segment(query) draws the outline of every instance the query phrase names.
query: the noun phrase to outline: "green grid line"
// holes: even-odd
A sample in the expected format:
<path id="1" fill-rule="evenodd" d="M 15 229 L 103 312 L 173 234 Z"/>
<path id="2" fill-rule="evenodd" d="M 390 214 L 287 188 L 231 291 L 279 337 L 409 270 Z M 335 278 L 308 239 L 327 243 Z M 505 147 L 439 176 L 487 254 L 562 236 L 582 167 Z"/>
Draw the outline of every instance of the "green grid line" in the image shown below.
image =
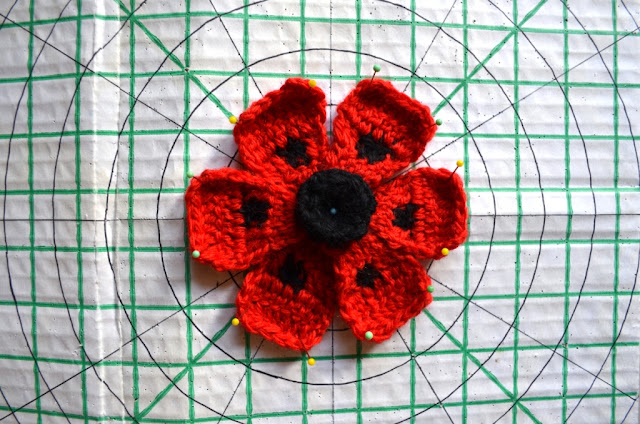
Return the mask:
<path id="1" fill-rule="evenodd" d="M 410 26 L 412 22 L 399 19 L 392 20 L 388 19 L 344 18 L 335 18 L 331 19 L 322 17 L 304 16 L 305 22 L 317 23 L 354 24 L 360 23 L 366 25 L 405 26 Z M 247 17 L 253 20 L 280 21 L 285 22 L 298 22 L 302 18 L 295 16 L 279 15 L 275 14 L 271 15 L 254 14 L 248 13 Z M 170 13 L 140 14 L 136 15 L 138 21 L 165 19 L 185 19 L 185 13 Z M 467 23 L 466 28 L 473 30 L 488 31 L 511 31 L 514 26 L 488 25 Z M 126 20 L 126 16 L 115 15 L 86 14 L 79 17 L 83 20 L 96 20 L 122 22 Z M 550 28 L 530 27 L 519 25 L 522 30 L 527 33 L 556 34 L 562 35 L 566 32 L 561 29 Z M 417 21 L 416 25 L 422 27 L 429 27 L 440 26 L 446 29 L 465 29 L 465 24 Z M 58 19 L 42 19 L 34 21 L 34 26 L 49 25 L 58 22 L 65 22 L 76 21 L 76 17 L 62 17 Z M 615 36 L 623 33 L 599 29 L 589 29 L 589 35 Z M 191 11 L 189 16 L 194 17 L 212 18 L 218 16 L 216 12 L 198 11 Z M 29 25 L 29 21 L 5 22 L 4 27 L 9 28 Z M 230 19 L 244 19 L 245 13 L 231 13 L 224 16 Z M 567 29 L 566 33 L 570 35 L 584 35 L 584 31 L 580 29 Z M 630 36 L 640 36 L 639 32 L 635 32 Z"/>
<path id="2" fill-rule="evenodd" d="M 356 377 L 357 381 L 356 386 L 356 400 L 357 424 L 363 424 L 363 419 L 362 412 L 363 408 L 362 403 L 362 375 L 363 371 L 362 366 L 362 343 L 360 340 L 356 340 Z M 357 81 L 361 79 L 361 68 L 362 66 L 360 53 L 362 49 L 362 26 L 361 22 L 362 4 L 361 0 L 355 0 L 356 17 L 355 28 L 356 32 L 355 43 L 355 49 L 357 53 L 355 57 L 355 73 Z M 337 19 L 333 19 L 333 24 L 339 23 Z"/>
<path id="3" fill-rule="evenodd" d="M 415 415 L 416 411 L 415 407 L 416 401 L 416 361 L 414 357 L 416 350 L 417 341 L 416 340 L 416 322 L 415 318 L 412 318 L 409 323 L 410 327 L 410 353 L 412 357 L 410 364 L 410 375 L 409 379 L 410 389 L 410 404 L 411 406 L 410 413 L 411 418 L 409 423 L 416 424 L 416 419 Z M 416 5 L 416 0 L 411 0 L 410 6 L 411 14 L 411 27 L 410 50 L 410 69 L 413 73 L 417 73 L 416 62 L 416 21 L 415 17 Z M 410 81 L 411 90 L 410 94 L 411 98 L 416 98 L 416 87 L 415 80 L 413 77 Z"/>
<path id="4" fill-rule="evenodd" d="M 110 131 L 100 130 L 96 131 L 86 130 L 79 131 L 51 132 L 34 132 L 31 138 L 57 138 L 76 135 L 76 133 L 81 136 L 127 136 L 132 133 L 128 131 L 120 132 L 116 130 Z M 519 135 L 506 133 L 474 133 L 473 137 L 477 139 L 490 139 L 495 138 L 504 139 L 509 138 L 520 139 L 524 138 L 550 140 L 565 140 L 564 135 L 546 134 L 548 135 L 538 134 Z M 194 135 L 227 135 L 232 134 L 232 130 L 222 129 L 193 129 L 189 132 Z M 616 136 L 612 134 L 609 135 L 569 135 L 569 140 L 611 140 Z M 181 132 L 179 129 L 165 130 L 138 130 L 134 131 L 134 135 L 158 135 L 171 134 L 175 135 Z M 455 133 L 439 132 L 434 139 L 443 138 L 454 138 L 459 139 L 468 134 L 464 133 Z M 15 133 L 12 138 L 9 134 L 0 134 L 0 139 L 25 139 L 29 137 L 29 133 Z M 619 135 L 619 140 L 631 142 L 635 140 L 630 136 Z M 553 186 L 545 189 L 553 189 Z M 595 191 L 599 187 L 594 187 Z"/>
<path id="5" fill-rule="evenodd" d="M 243 23 L 243 58 L 244 64 L 248 64 L 250 60 L 250 17 L 248 9 L 249 0 L 244 0 L 244 4 L 245 8 L 242 15 Z M 247 424 L 252 424 L 254 415 L 253 406 L 252 370 L 247 367 L 245 377 L 246 412 L 248 417 Z M 243 75 L 243 106 L 245 110 L 249 105 L 249 69 L 245 68 Z M 245 359 L 248 364 L 251 359 L 251 333 L 245 332 Z"/>
<path id="6" fill-rule="evenodd" d="M 38 195 L 50 196 L 53 193 L 58 196 L 82 194 L 126 194 L 130 193 L 139 194 L 172 194 L 170 193 L 180 194 L 184 193 L 185 188 L 165 188 L 161 189 L 153 188 L 135 188 L 131 189 L 122 187 L 117 187 L 112 189 L 57 189 L 53 192 L 45 189 L 34 189 L 33 191 L 25 189 L 7 190 L 7 195 L 11 196 L 15 195 L 19 196 Z M 546 187 L 542 189 L 534 187 L 521 187 L 520 192 L 528 192 L 539 193 L 543 191 L 551 193 L 565 192 L 574 193 L 623 193 L 640 192 L 640 187 L 595 187 L 591 189 L 588 187 Z M 466 190 L 471 193 L 492 192 L 516 192 L 516 187 L 493 187 L 490 189 L 487 187 L 470 187 Z M 622 214 L 623 216 L 630 214 Z M 569 215 L 567 213 L 562 215 Z"/>
<path id="7" fill-rule="evenodd" d="M 466 384 L 464 384 L 468 376 L 468 308 L 465 308 L 463 313 L 462 368 L 462 421 L 467 423 L 468 415 L 468 389 Z M 463 84 L 463 121 L 466 129 L 469 125 L 468 112 L 468 85 L 467 78 L 469 78 L 468 65 L 468 50 L 463 48 L 463 73 L 465 82 Z M 466 299 L 469 299 L 470 281 L 470 247 L 467 239 L 464 245 L 464 271 L 463 292 Z M 463 38 L 463 45 L 468 47 L 468 0 L 462 0 Z M 464 163 L 469 164 L 469 139 L 466 133 L 463 137 L 463 149 Z M 471 229 L 472 210 L 469 197 L 467 197 L 467 208 L 468 212 L 467 229 Z M 468 166 L 464 168 L 464 185 L 465 189 L 469 187 L 470 177 Z M 438 108 L 433 111 L 433 114 L 437 114 Z"/>
<path id="8" fill-rule="evenodd" d="M 514 150 L 515 158 L 515 184 L 516 190 L 517 212 L 515 243 L 514 290 L 514 334 L 512 384 L 512 399 L 517 399 L 519 395 L 518 385 L 519 367 L 518 361 L 519 357 L 518 347 L 519 341 L 519 325 L 521 270 L 521 252 L 522 216 L 523 212 L 522 205 L 521 179 L 520 148 L 521 139 L 516 137 Z M 514 75 L 513 96 L 514 100 L 519 98 L 519 32 L 514 24 L 513 39 L 513 58 L 514 62 L 513 69 Z M 514 104 L 514 133 L 518 136 L 520 127 L 519 117 L 519 102 Z M 518 21 L 518 5 L 517 0 L 513 0 L 512 14 L 514 23 Z M 512 423 L 517 424 L 518 408 L 512 408 Z"/>
<path id="9" fill-rule="evenodd" d="M 189 419 L 192 423 L 195 419 L 195 379 L 194 370 L 192 364 L 194 360 L 193 351 L 193 326 L 192 321 L 193 315 L 191 307 L 192 299 L 192 290 L 191 265 L 188 254 L 184 254 L 185 270 L 185 296 L 187 320 L 186 327 L 186 334 L 188 371 Z M 184 109 L 183 116 L 185 129 L 182 135 L 183 141 L 183 156 L 184 169 L 189 169 L 188 165 L 190 142 L 190 136 L 189 131 L 190 123 L 189 119 L 191 112 L 190 72 L 185 72 L 191 68 L 191 39 L 189 35 L 191 32 L 191 0 L 185 0 L 185 30 L 184 35 L 186 39 L 184 57 Z M 182 181 L 186 183 L 186 173 Z M 207 345 L 206 350 L 212 345 Z M 186 241 L 186 230 L 185 232 L 185 243 Z"/>
<path id="10" fill-rule="evenodd" d="M 566 293 L 562 292 L 554 293 L 529 293 L 529 296 L 521 292 L 518 296 L 519 299 L 529 298 L 548 299 L 563 298 L 567 296 L 571 298 L 580 296 L 585 297 L 613 297 L 617 294 L 619 298 L 634 295 L 635 296 L 640 295 L 640 288 L 632 292 L 620 290 L 614 291 L 594 291 L 572 292 Z M 18 300 L 17 305 L 21 307 L 60 308 L 79 309 L 81 305 L 70 302 L 66 304 L 57 302 L 42 302 L 22 301 Z M 97 305 L 85 304 L 82 306 L 84 310 L 100 310 L 129 309 L 134 306 L 124 303 L 123 304 L 117 303 L 110 304 L 106 303 L 102 303 Z M 180 306 L 155 304 L 145 305 L 138 304 L 134 308 L 141 310 L 176 311 L 181 310 Z M 476 301 L 489 300 L 514 300 L 516 296 L 505 294 L 477 294 L 472 298 Z M 205 310 L 210 309 L 235 308 L 235 304 L 231 303 L 208 303 L 206 304 L 196 304 L 190 305 L 191 309 Z M 449 296 L 443 295 L 434 298 L 434 302 L 461 302 L 461 296 Z M 13 306 L 16 304 L 11 300 L 0 300 L 0 306 Z"/>
<path id="11" fill-rule="evenodd" d="M 567 416 L 568 371 L 568 362 L 566 359 L 569 355 L 568 345 L 569 341 L 569 333 L 568 329 L 569 321 L 569 309 L 570 301 L 567 295 L 570 289 L 571 274 L 571 246 L 568 242 L 565 246 L 565 267 L 564 284 L 565 293 L 563 315 L 563 328 L 567 329 L 563 339 L 563 363 L 562 374 L 563 378 L 562 385 L 562 419 L 565 423 Z M 567 137 L 570 131 L 569 110 L 569 88 L 567 84 L 569 79 L 569 67 L 568 63 L 569 51 L 569 40 L 567 32 L 563 37 L 563 55 L 564 77 L 563 89 L 565 98 L 564 103 L 564 128 L 565 140 L 564 144 L 565 166 L 565 187 L 569 188 L 571 180 L 570 155 L 570 139 Z M 570 239 L 572 231 L 572 213 L 573 209 L 571 192 L 567 190 L 566 194 L 567 212 L 569 215 L 567 219 L 565 238 Z M 568 26 L 568 16 L 567 9 L 563 7 L 563 28 L 566 30 Z"/>
<path id="12" fill-rule="evenodd" d="M 334 410 L 328 409 L 322 409 L 309 411 L 309 415 L 352 414 L 357 412 L 358 408 L 343 408 Z M 302 411 L 285 411 L 274 413 L 255 413 L 252 418 L 298 417 L 302 415 Z M 362 408 L 362 412 L 386 412 L 410 410 L 411 406 L 408 404 L 403 405 L 395 405 L 391 407 L 370 407 Z M 469 406 L 509 404 L 513 400 L 509 399 L 489 399 L 491 400 L 469 401 L 465 404 Z M 539 396 L 535 397 L 524 397 L 521 402 L 542 402 L 557 401 L 562 398 L 559 396 Z M 98 422 L 118 421 L 123 419 L 121 416 L 99 416 L 89 415 L 88 419 Z M 141 423 L 184 423 L 184 420 L 168 419 L 144 419 L 138 421 Z M 218 422 L 218 416 L 199 418 L 193 422 Z M 607 398 L 612 395 L 606 394 L 589 394 L 584 398 L 589 399 L 596 399 Z M 444 407 L 453 408 L 463 406 L 464 402 L 443 402 Z M 236 415 L 232 415 L 227 418 L 220 418 L 221 422 L 229 421 L 229 418 L 237 420 L 248 419 L 248 416 Z M 63 414 L 55 411 L 42 411 L 43 415 L 54 417 L 63 417 Z M 429 404 L 423 403 L 414 405 L 416 408 L 423 409 L 430 408 L 436 406 L 435 404 Z M 85 417 L 79 414 L 72 414 L 70 413 L 66 415 L 72 419 L 84 419 Z M 35 410 L 28 408 L 24 408 L 20 413 L 34 414 Z M 579 399 L 582 395 L 567 395 L 569 399 Z M 0 406 L 0 411 L 10 411 L 6 406 Z M 133 420 L 129 417 L 123 417 L 127 423 Z M 617 394 L 617 398 L 624 397 L 624 395 Z"/>
<path id="13" fill-rule="evenodd" d="M 29 243 L 32 250 L 29 255 L 30 267 L 31 299 L 35 306 L 37 299 L 37 291 L 35 257 L 35 225 L 34 218 L 35 214 L 34 201 L 34 168 L 33 131 L 33 80 L 29 80 L 27 86 L 27 122 L 28 132 L 27 136 L 28 150 L 28 160 L 29 208 Z M 33 34 L 34 22 L 34 0 L 30 0 L 29 5 L 29 27 L 31 31 L 29 37 L 27 67 L 29 75 L 33 75 L 34 45 L 34 38 Z M 31 332 L 32 352 L 34 357 L 38 358 L 37 313 L 37 307 L 31 306 Z M 40 378 L 36 361 L 33 361 L 34 385 L 34 393 L 36 397 L 40 396 Z M 39 397 L 36 401 L 37 420 L 37 424 L 42 424 L 41 403 Z"/>
<path id="14" fill-rule="evenodd" d="M 620 259 L 620 249 L 617 243 L 614 247 L 614 269 L 613 286 L 614 294 L 612 325 L 611 379 L 612 387 L 616 387 L 617 379 L 617 352 L 616 341 L 618 329 L 619 281 Z M 613 94 L 613 113 L 614 137 L 613 141 L 614 145 L 614 173 L 613 180 L 615 188 L 618 188 L 619 172 L 619 141 L 618 137 L 619 127 L 619 114 L 618 92 L 614 87 Z M 620 233 L 620 217 L 621 211 L 620 196 L 617 191 L 615 194 L 616 216 L 615 221 L 615 238 L 618 242 Z M 613 70 L 614 86 L 617 85 L 618 77 L 618 54 L 617 35 L 614 35 L 613 56 Z M 612 0 L 612 20 L 613 30 L 617 31 L 617 0 Z M 614 395 L 611 400 L 611 424 L 616 423 L 616 399 Z M 613 389 L 611 393 L 615 393 Z"/>
<path id="15" fill-rule="evenodd" d="M 147 79 L 152 76 L 159 78 L 182 76 L 185 71 L 138 72 L 134 74 L 127 72 L 102 72 L 88 69 L 83 78 L 103 78 L 115 83 L 115 80 L 134 78 Z M 284 72 L 277 73 L 276 72 L 250 72 L 255 77 L 281 80 L 292 77 L 305 77 L 327 81 L 331 79 L 336 80 L 358 81 L 359 79 L 356 74 L 341 74 L 332 75 L 312 73 Z M 470 78 L 467 83 L 474 85 L 493 85 L 512 86 L 516 84 L 515 80 L 498 78 L 494 79 Z M 214 76 L 227 77 L 236 76 L 238 72 L 189 68 L 189 73 L 198 76 Z M 35 75 L 31 77 L 31 81 L 55 81 L 75 78 L 75 73 L 60 73 L 47 75 Z M 464 82 L 464 78 L 446 77 L 434 77 L 426 75 L 419 77 L 421 81 L 432 83 L 440 83 L 459 84 Z M 573 81 L 568 83 L 569 87 L 592 88 L 614 88 L 614 83 Z M 530 79 L 517 81 L 518 86 L 528 86 L 541 87 L 550 85 L 550 81 Z M 395 82 L 410 82 L 417 78 L 412 76 L 386 75 L 378 77 Z M 29 77 L 10 77 L 8 78 L 0 78 L 0 84 L 25 83 Z M 640 84 L 627 82 L 618 84 L 619 88 L 626 88 L 635 89 L 640 88 Z"/>
<path id="16" fill-rule="evenodd" d="M 79 342 L 81 346 L 82 369 L 86 369 L 84 314 L 84 280 L 82 246 L 82 225 L 76 225 L 76 242 L 78 247 L 78 251 L 76 255 L 77 271 L 77 291 L 79 307 L 78 312 Z M 80 190 L 82 184 L 81 163 L 82 165 L 80 136 L 78 133 L 81 123 L 81 96 L 77 90 L 74 100 L 74 115 L 75 137 L 74 141 L 75 147 L 75 176 L 76 190 Z M 75 87 L 80 87 L 82 75 L 82 69 L 79 64 L 82 57 L 82 22 L 78 17 L 82 12 L 82 0 L 76 0 L 77 13 L 76 20 L 75 69 L 77 76 L 75 82 Z M 85 424 L 87 424 L 89 412 L 87 394 L 87 374 L 86 372 L 81 375 L 81 385 L 82 407 Z M 75 199 L 76 213 L 76 220 L 82 220 L 81 196 L 78 192 Z"/>
<path id="17" fill-rule="evenodd" d="M 271 363 L 298 363 L 302 360 L 300 356 L 287 356 L 256 358 L 249 360 L 242 359 L 232 360 L 199 361 L 213 345 L 209 344 L 195 356 L 192 363 L 175 362 L 151 361 L 138 361 L 137 365 L 141 367 L 154 368 L 158 366 L 165 368 L 182 368 L 184 373 L 181 377 L 177 376 L 171 381 L 178 382 L 186 373 L 188 367 L 209 367 L 213 366 L 241 364 L 245 365 Z M 362 353 L 361 358 L 366 359 L 382 359 L 399 358 L 412 359 L 411 352 L 370 353 Z M 82 360 L 77 360 L 39 356 L 37 361 L 47 363 L 81 366 Z M 134 361 L 118 360 L 105 360 L 94 366 L 99 368 L 126 367 L 134 367 Z M 420 357 L 459 355 L 463 352 L 459 349 L 443 349 L 435 351 L 419 352 Z M 611 343 L 577 343 L 568 345 L 568 349 L 596 349 L 610 347 Z M 335 357 L 321 355 L 314 357 L 317 361 L 344 360 L 357 360 L 358 354 L 349 354 L 335 355 Z M 556 345 L 536 345 L 522 345 L 518 347 L 519 352 L 534 351 L 546 351 L 553 350 Z M 32 356 L 0 354 L 0 359 L 33 362 Z M 492 353 L 495 348 L 471 348 L 467 351 L 472 354 Z M 215 342 L 225 335 L 228 328 L 228 323 L 211 338 Z M 640 346 L 640 342 L 618 342 L 615 346 L 635 348 Z M 495 351 L 509 353 L 514 349 L 510 346 L 501 346 Z M 165 388 L 167 392 L 174 386 L 171 382 Z M 148 411 L 142 410 L 141 415 L 146 416 Z M 633 396 L 634 394 L 630 392 L 626 395 Z M 625 392 L 615 391 L 619 394 Z"/>
<path id="18" fill-rule="evenodd" d="M 130 336 L 132 339 L 132 378 L 133 412 L 135 418 L 140 414 L 140 396 L 138 358 L 137 319 L 136 300 L 137 302 L 136 293 L 135 257 L 134 246 L 136 245 L 135 240 L 134 226 L 132 220 L 134 212 L 134 197 L 132 191 L 135 184 L 135 176 L 134 172 L 135 168 L 135 138 L 134 134 L 135 122 L 135 98 L 129 96 L 128 103 L 129 108 L 128 125 L 129 129 L 128 142 L 128 187 L 129 189 L 128 198 L 127 224 L 129 249 L 128 253 L 129 271 L 128 275 L 129 283 L 129 296 L 131 305 L 130 312 L 130 318 L 132 325 L 130 332 Z M 135 75 L 136 55 L 136 40 L 135 27 L 129 19 L 129 51 L 130 73 Z M 135 79 L 129 78 L 129 92 L 135 94 L 136 90 Z M 121 2 L 120 9 L 128 16 L 133 17 L 132 13 L 127 10 Z M 130 5 L 131 11 L 135 10 L 135 0 L 130 0 Z"/>
<path id="19" fill-rule="evenodd" d="M 301 400 L 302 424 L 308 424 L 308 399 L 309 391 L 307 383 L 308 375 L 309 373 L 308 364 L 305 359 L 306 359 L 304 352 L 301 356 L 301 383 L 300 387 L 301 391 Z M 300 10 L 300 41 L 299 39 L 300 47 L 300 73 L 304 78 L 306 74 L 306 55 L 305 51 L 306 43 L 306 33 L 305 16 L 306 0 L 300 0 L 299 4 Z M 249 106 L 245 105 L 245 109 Z"/>

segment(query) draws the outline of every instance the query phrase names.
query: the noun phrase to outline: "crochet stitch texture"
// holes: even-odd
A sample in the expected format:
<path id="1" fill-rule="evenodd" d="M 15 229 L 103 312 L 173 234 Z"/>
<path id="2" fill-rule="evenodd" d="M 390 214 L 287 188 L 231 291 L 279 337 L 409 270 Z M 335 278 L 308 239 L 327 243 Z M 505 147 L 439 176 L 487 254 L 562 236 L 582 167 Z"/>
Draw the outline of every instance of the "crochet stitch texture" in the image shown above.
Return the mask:
<path id="1" fill-rule="evenodd" d="M 361 81 L 337 108 L 337 114 L 333 122 L 333 141 L 329 143 L 325 127 L 326 103 L 323 90 L 300 78 L 293 78 L 254 103 L 239 118 L 233 132 L 244 170 L 230 169 L 207 170 L 192 179 L 186 193 L 187 217 L 190 249 L 200 253 L 197 260 L 220 271 L 250 269 L 236 298 L 237 316 L 245 329 L 287 348 L 305 351 L 320 342 L 337 310 L 358 339 L 366 340 L 365 333 L 372 332 L 374 343 L 386 340 L 400 327 L 417 315 L 433 300 L 428 288 L 432 283 L 419 260 L 442 258 L 442 248 L 454 249 L 466 240 L 466 199 L 461 178 L 446 169 L 420 168 L 392 177 L 418 159 L 437 130 L 429 108 L 395 89 L 390 82 L 378 79 Z"/>

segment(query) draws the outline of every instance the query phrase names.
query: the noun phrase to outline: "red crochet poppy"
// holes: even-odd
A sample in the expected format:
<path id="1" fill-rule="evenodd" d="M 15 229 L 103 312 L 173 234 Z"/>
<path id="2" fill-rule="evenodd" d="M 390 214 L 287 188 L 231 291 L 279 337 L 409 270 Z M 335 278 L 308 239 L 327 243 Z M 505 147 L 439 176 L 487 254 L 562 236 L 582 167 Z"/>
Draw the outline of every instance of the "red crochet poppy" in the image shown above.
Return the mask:
<path id="1" fill-rule="evenodd" d="M 225 169 L 207 170 L 192 180 L 186 194 L 186 200 L 190 248 L 200 253 L 197 260 L 221 271 L 251 268 L 236 299 L 237 315 L 246 330 L 291 349 L 307 351 L 321 340 L 337 309 L 356 337 L 364 341 L 366 332 L 372 332 L 374 343 L 385 340 L 432 301 L 428 288 L 431 282 L 418 259 L 439 259 L 443 248 L 454 249 L 466 239 L 466 199 L 461 179 L 446 169 L 419 168 L 394 178 L 395 174 L 417 160 L 435 134 L 436 126 L 428 108 L 395 89 L 389 82 L 378 79 L 361 81 L 338 107 L 333 124 L 333 141 L 329 144 L 325 127 L 326 103 L 323 91 L 307 80 L 292 78 L 279 89 L 269 93 L 242 113 L 234 130 L 240 159 L 246 170 Z"/>

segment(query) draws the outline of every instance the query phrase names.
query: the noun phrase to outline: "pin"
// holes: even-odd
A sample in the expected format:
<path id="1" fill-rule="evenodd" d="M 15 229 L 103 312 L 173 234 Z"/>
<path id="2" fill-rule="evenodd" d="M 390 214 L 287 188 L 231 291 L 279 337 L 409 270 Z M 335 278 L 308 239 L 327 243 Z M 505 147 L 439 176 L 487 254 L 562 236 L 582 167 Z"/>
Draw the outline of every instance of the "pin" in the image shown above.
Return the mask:
<path id="1" fill-rule="evenodd" d="M 234 317 L 231 322 L 233 326 L 238 326 L 240 322 L 238 318 L 236 317 Z"/>
<path id="2" fill-rule="evenodd" d="M 445 247 L 446 248 L 442 248 L 441 252 L 443 256 L 447 256 L 449 253 L 449 249 Z"/>
<path id="3" fill-rule="evenodd" d="M 437 126 L 441 126 L 443 123 L 444 122 L 440 119 L 436 119 L 435 123 Z"/>
<path id="4" fill-rule="evenodd" d="M 200 257 L 200 252 L 196 250 L 195 249 L 192 253 L 192 257 L 196 259 Z"/>
<path id="5" fill-rule="evenodd" d="M 235 116 L 230 116 L 229 118 L 229 122 L 232 124 L 236 124 L 238 122 L 238 118 Z"/>
<path id="6" fill-rule="evenodd" d="M 367 340 L 372 340 L 373 336 L 373 333 L 371 331 L 367 331 L 365 334 L 366 341 Z"/>
<path id="7" fill-rule="evenodd" d="M 450 178 L 455 174 L 458 169 L 464 165 L 464 162 L 462 160 L 458 160 L 456 163 L 456 167 L 451 174 L 449 178 Z"/>
<path id="8" fill-rule="evenodd" d="M 332 208 L 331 207 L 330 212 L 332 215 L 336 215 L 337 211 L 337 209 L 336 208 Z"/>
<path id="9" fill-rule="evenodd" d="M 189 178 L 193 178 L 194 177 L 194 173 L 191 171 L 187 171 L 186 175 L 188 179 Z"/>
<path id="10" fill-rule="evenodd" d="M 372 76 L 371 80 L 372 82 L 374 78 L 377 73 L 377 72 L 381 71 L 381 66 L 377 64 L 376 63 L 373 67 L 374 74 Z"/>
<path id="11" fill-rule="evenodd" d="M 309 358 L 307 361 L 308 365 L 311 366 L 315 365 L 316 362 L 314 358 L 310 357 Z"/>
<path id="12" fill-rule="evenodd" d="M 434 286 L 433 285 L 429 285 L 427 288 L 427 290 L 429 293 L 433 293 L 435 290 Z"/>
<path id="13" fill-rule="evenodd" d="M 309 87 L 313 88 L 316 87 L 317 84 L 315 80 L 311 79 L 308 82 Z"/>

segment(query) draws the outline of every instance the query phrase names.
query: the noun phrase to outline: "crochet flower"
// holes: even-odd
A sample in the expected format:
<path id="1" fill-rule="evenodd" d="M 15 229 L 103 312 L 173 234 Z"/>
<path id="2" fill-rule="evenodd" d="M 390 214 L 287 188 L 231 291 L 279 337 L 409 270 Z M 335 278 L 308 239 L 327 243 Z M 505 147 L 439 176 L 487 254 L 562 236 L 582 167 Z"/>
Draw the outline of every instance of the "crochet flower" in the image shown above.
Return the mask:
<path id="1" fill-rule="evenodd" d="M 337 310 L 358 339 L 379 342 L 389 338 L 396 330 L 421 312 L 433 299 L 429 289 L 431 282 L 419 260 L 442 258 L 442 248 L 454 249 L 466 239 L 466 200 L 461 178 L 446 169 L 420 168 L 398 175 L 400 171 L 417 160 L 435 133 L 436 127 L 429 108 L 395 89 L 389 82 L 378 79 L 361 81 L 339 106 L 333 124 L 333 140 L 329 143 L 325 127 L 326 103 L 323 91 L 307 80 L 293 78 L 251 105 L 239 118 L 233 132 L 243 170 L 230 169 L 207 170 L 191 180 L 186 196 L 189 242 L 197 260 L 220 271 L 249 269 L 236 300 L 237 316 L 245 329 L 287 348 L 307 351 L 321 340 Z"/>

